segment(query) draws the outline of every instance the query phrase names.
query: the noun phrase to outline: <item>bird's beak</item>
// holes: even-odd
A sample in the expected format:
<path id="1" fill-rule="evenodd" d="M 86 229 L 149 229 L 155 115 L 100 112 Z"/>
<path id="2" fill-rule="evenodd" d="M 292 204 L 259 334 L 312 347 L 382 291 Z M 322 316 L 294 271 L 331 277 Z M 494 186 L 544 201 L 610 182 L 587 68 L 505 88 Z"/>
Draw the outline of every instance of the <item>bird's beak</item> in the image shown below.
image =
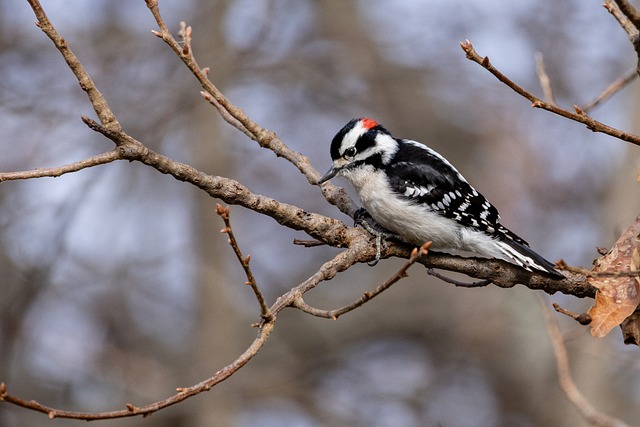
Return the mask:
<path id="1" fill-rule="evenodd" d="M 336 176 L 340 169 L 338 168 L 334 165 L 322 176 L 318 182 L 318 186 L 319 185 L 327 181 Z"/>

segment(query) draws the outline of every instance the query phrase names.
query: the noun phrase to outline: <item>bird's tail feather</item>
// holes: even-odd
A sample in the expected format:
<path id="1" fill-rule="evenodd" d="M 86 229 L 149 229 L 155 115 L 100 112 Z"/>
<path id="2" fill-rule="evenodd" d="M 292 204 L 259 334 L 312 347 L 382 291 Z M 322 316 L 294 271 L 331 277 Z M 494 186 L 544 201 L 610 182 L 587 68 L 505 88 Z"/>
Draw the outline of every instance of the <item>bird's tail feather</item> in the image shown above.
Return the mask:
<path id="1" fill-rule="evenodd" d="M 529 271 L 533 269 L 545 272 L 557 278 L 564 278 L 564 276 L 555 269 L 553 264 L 538 254 L 529 247 L 514 240 L 502 240 L 500 241 L 496 241 L 496 243 L 501 252 L 510 260 L 516 264 Z"/>

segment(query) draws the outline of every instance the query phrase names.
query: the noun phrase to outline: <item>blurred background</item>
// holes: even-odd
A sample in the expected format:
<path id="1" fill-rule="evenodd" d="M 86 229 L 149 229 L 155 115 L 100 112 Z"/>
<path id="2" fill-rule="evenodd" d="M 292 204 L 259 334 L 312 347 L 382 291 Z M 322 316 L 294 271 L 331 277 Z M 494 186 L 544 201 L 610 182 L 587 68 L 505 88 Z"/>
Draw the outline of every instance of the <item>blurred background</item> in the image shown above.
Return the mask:
<path id="1" fill-rule="evenodd" d="M 425 142 L 451 160 L 471 183 L 500 209 L 504 223 L 547 258 L 590 267 L 597 246 L 610 247 L 640 211 L 637 183 L 638 148 L 534 108 L 465 57 L 458 43 L 467 39 L 500 70 L 533 93 L 542 94 L 535 72 L 535 53 L 542 52 L 558 103 L 566 107 L 590 101 L 613 80 L 635 67 L 636 57 L 625 33 L 597 1 L 382 0 L 237 0 L 233 1 L 159 0 L 166 23 L 176 34 L 182 19 L 194 27 L 194 50 L 200 65 L 211 67 L 211 78 L 231 100 L 293 148 L 309 157 L 320 173 L 330 166 L 329 140 L 351 117 L 372 116 L 396 135 Z M 222 233 L 214 198 L 141 164 L 119 162 L 52 179 L 3 182 L 0 188 L 0 378 L 12 394 L 67 410 L 102 411 L 155 402 L 211 375 L 238 356 L 255 337 L 259 308 Z M 378 298 L 334 322 L 285 309 L 267 345 L 252 362 L 217 388 L 146 418 L 99 421 L 100 426 L 577 426 L 586 424 L 558 388 L 554 359 L 535 292 L 522 287 L 463 289 L 429 278 L 421 267 L 414 267 L 407 278 Z M 157 151 L 210 173 L 235 178 L 256 192 L 351 223 L 291 166 L 229 127 L 199 95 L 199 85 L 173 53 L 149 31 L 157 27 L 143 1 L 42 1 L 46 12 L 88 70 L 127 132 Z M 64 165 L 113 148 L 111 142 L 83 126 L 79 116 L 95 114 L 52 43 L 34 25 L 35 17 L 25 1 L 0 0 L 0 172 Z M 577 385 L 597 408 L 632 423 L 640 418 L 640 367 L 637 348 L 624 347 L 618 329 L 599 341 L 572 320 L 561 319 Z M 291 240 L 308 237 L 242 208 L 231 208 L 231 220 L 242 250 L 251 255 L 253 271 L 269 302 L 303 280 L 340 250 L 294 246 Z M 374 267 L 356 266 L 305 296 L 313 306 L 329 309 L 349 303 L 396 271 L 403 260 L 387 260 Z M 593 112 L 593 116 L 615 127 L 639 133 L 637 82 Z M 0 426 L 78 425 L 78 421 L 47 420 L 45 416 L 5 404 L 0 405 Z M 551 299 L 576 312 L 586 311 L 591 302 L 556 295 Z"/>

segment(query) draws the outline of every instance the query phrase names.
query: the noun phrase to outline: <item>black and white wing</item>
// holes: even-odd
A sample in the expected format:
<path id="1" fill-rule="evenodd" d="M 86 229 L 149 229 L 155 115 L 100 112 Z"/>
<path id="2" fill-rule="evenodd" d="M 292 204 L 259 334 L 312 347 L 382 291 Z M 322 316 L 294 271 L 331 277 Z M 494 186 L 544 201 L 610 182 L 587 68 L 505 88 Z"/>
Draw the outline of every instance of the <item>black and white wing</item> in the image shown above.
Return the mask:
<path id="1" fill-rule="evenodd" d="M 497 210 L 484 196 L 474 189 L 452 165 L 436 152 L 423 145 L 410 141 L 402 141 L 404 145 L 398 152 L 393 162 L 386 167 L 392 189 L 401 197 L 457 222 L 466 227 L 472 228 L 490 235 L 497 233 L 504 233 L 507 237 L 525 244 L 526 242 L 499 224 L 500 217 Z"/>

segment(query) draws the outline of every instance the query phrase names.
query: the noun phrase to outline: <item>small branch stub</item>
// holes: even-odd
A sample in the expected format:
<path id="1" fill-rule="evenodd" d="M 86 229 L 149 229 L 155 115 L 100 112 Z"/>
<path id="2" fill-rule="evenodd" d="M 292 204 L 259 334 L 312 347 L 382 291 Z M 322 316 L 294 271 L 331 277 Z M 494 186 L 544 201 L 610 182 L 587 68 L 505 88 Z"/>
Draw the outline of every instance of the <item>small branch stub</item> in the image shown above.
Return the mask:
<path id="1" fill-rule="evenodd" d="M 552 305 L 555 311 L 559 313 L 563 314 L 572 318 L 582 325 L 589 325 L 592 320 L 591 316 L 587 313 L 583 313 L 577 314 L 563 308 L 556 303 L 553 303 Z"/>

